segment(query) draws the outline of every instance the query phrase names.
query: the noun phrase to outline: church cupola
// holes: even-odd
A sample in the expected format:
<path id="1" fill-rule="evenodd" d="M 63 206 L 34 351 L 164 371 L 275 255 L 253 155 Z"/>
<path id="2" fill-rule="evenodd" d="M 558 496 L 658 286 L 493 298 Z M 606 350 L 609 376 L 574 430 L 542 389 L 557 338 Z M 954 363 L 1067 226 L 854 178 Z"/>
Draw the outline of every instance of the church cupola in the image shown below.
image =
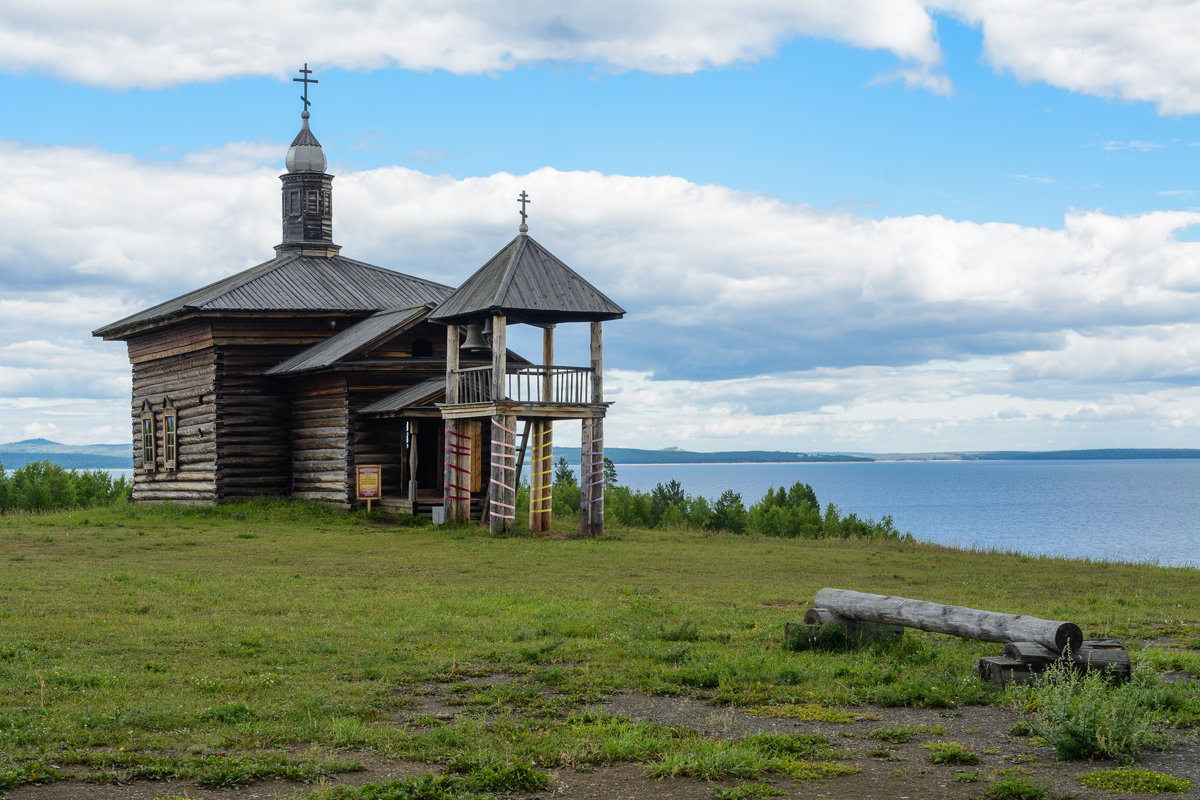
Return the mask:
<path id="1" fill-rule="evenodd" d="M 303 255 L 334 256 L 341 248 L 332 242 L 332 175 L 325 173 L 326 161 L 321 145 L 310 130 L 307 92 L 308 84 L 319 82 L 309 77 L 311 73 L 306 63 L 301 71 L 303 77 L 292 80 L 304 83 L 302 122 L 302 128 L 293 141 L 287 153 L 285 162 L 287 173 L 281 176 L 283 233 L 282 243 L 275 249 L 280 252 L 298 251 Z"/>

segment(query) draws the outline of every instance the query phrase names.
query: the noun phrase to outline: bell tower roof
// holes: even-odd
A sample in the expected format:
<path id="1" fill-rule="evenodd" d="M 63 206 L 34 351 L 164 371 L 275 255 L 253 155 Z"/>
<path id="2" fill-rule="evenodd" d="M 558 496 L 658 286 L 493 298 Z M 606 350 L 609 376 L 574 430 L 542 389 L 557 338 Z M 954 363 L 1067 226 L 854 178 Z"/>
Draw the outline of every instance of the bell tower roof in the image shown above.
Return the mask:
<path id="1" fill-rule="evenodd" d="M 302 119 L 302 127 L 289 148 L 285 159 L 286 173 L 280 176 L 282 183 L 283 236 L 281 244 L 276 248 L 280 252 L 296 250 L 305 255 L 335 255 L 340 248 L 332 241 L 332 175 L 326 174 L 326 159 L 322 148 L 309 126 L 310 113 L 308 109 L 311 103 L 307 96 L 308 85 L 318 83 L 305 63 L 301 71 L 302 77 L 292 80 L 304 83 Z"/>
<path id="2" fill-rule="evenodd" d="M 306 109 L 302 114 L 302 128 L 293 141 L 286 155 L 285 163 L 288 173 L 305 172 L 324 172 L 326 167 L 326 159 L 320 143 L 312 133 L 309 126 L 310 113 Z"/>

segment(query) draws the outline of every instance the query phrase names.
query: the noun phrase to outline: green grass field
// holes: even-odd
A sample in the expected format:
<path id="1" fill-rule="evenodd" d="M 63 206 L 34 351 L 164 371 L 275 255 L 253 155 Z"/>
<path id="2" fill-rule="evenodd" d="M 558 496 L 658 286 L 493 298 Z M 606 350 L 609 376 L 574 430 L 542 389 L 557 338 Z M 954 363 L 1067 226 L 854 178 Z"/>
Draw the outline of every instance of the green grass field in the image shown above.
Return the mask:
<path id="1" fill-rule="evenodd" d="M 817 589 L 832 586 L 1078 622 L 1088 638 L 1116 637 L 1130 645 L 1137 664 L 1200 674 L 1200 650 L 1185 645 L 1200 633 L 1200 573 L 1194 570 L 1094 563 L 961 551 L 910 542 L 772 539 L 681 531 L 613 530 L 602 539 L 490 537 L 480 529 L 399 525 L 309 506 L 274 503 L 203 509 L 136 506 L 0 519 L 0 789 L 57 776 L 68 765 L 86 766 L 97 781 L 170 776 L 229 787 L 265 776 L 306 782 L 356 768 L 355 751 L 429 762 L 463 783 L 431 788 L 429 797 L 537 787 L 536 767 L 640 761 L 663 774 L 748 778 L 838 769 L 837 754 L 819 742 L 745 741 L 717 754 L 686 733 L 581 710 L 620 688 L 655 694 L 689 693 L 747 708 L 777 705 L 841 708 L 862 704 L 946 706 L 999 703 L 1001 692 L 973 678 L 974 659 L 998 653 L 1001 646 L 910 632 L 883 657 L 871 650 L 789 652 L 782 647 L 784 622 L 801 618 Z M 429 718 L 396 725 L 400 712 L 414 707 L 436 682 L 464 712 L 449 723 Z M 1139 642 L 1177 636 L 1185 647 L 1142 653 Z M 1192 725 L 1200 714 L 1195 691 L 1174 720 Z M 499 686 L 469 680 L 496 672 L 513 677 Z M 368 797 L 322 789 L 319 796 Z"/>

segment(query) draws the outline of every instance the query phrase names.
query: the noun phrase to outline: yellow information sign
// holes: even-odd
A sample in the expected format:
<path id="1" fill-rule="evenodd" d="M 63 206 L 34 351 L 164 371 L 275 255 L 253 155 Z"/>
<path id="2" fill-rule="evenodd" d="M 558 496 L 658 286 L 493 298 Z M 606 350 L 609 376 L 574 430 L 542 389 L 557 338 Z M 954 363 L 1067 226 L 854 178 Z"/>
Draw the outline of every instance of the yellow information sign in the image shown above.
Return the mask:
<path id="1" fill-rule="evenodd" d="M 382 483 L 382 471 L 380 465 L 363 465 L 356 468 L 356 478 L 357 500 L 367 500 L 367 510 L 371 511 L 371 501 L 381 499 Z"/>

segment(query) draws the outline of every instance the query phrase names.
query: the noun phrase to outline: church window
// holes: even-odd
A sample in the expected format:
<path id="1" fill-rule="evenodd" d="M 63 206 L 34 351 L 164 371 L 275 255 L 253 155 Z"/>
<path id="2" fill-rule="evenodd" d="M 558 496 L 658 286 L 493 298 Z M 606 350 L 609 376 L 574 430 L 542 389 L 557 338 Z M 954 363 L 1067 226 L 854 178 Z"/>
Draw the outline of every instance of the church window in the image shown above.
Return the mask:
<path id="1" fill-rule="evenodd" d="M 156 470 L 156 449 L 154 416 L 148 405 L 144 405 L 140 420 L 141 424 L 140 441 L 143 469 L 152 472 Z"/>
<path id="2" fill-rule="evenodd" d="M 168 405 L 163 414 L 164 450 L 164 468 L 169 471 L 175 471 L 177 462 L 177 416 L 174 408 Z"/>

